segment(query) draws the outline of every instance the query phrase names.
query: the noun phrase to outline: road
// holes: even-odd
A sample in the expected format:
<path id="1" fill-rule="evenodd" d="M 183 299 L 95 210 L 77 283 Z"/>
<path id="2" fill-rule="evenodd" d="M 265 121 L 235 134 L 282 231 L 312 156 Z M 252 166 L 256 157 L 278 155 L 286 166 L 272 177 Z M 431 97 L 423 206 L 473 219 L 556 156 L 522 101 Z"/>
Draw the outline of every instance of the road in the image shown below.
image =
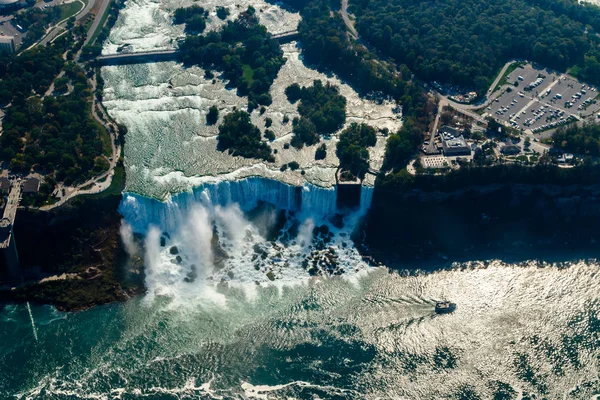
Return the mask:
<path id="1" fill-rule="evenodd" d="M 38 42 L 27 48 L 30 49 L 38 45 L 44 46 L 49 43 L 58 36 L 58 35 L 66 30 L 66 26 L 69 18 L 59 21 L 55 26 L 51 27 L 46 31 L 46 35 Z M 87 6 L 82 0 L 75 0 L 81 3 L 82 7 L 75 15 L 75 19 L 78 21 L 87 15 L 94 5 L 97 0 L 89 0 Z"/>
<path id="2" fill-rule="evenodd" d="M 492 93 L 492 92 L 496 87 L 500 81 L 504 74 L 510 66 L 511 65 L 515 62 L 514 60 L 506 63 L 501 70 L 492 84 L 488 90 L 487 95 L 488 98 Z"/>
<path id="3" fill-rule="evenodd" d="M 117 144 L 118 140 L 117 136 L 118 132 L 118 127 L 113 123 L 97 101 L 95 96 L 93 96 L 92 110 L 92 114 L 95 119 L 106 128 L 110 135 L 111 149 L 111 156 L 108 160 L 110 165 L 106 172 L 87 181 L 75 187 L 63 187 L 64 195 L 56 203 L 40 207 L 40 210 L 47 211 L 57 208 L 76 196 L 86 194 L 96 194 L 105 190 L 111 185 L 114 174 L 114 170 L 119 160 L 121 152 L 121 146 Z M 95 76 L 90 81 L 93 93 L 96 88 L 96 81 Z"/>
<path id="4" fill-rule="evenodd" d="M 431 129 L 429 144 L 425 149 L 426 154 L 435 154 L 438 152 L 435 147 L 434 142 L 438 127 L 440 118 L 442 114 L 444 107 L 448 105 L 448 100 L 444 98 L 439 98 L 438 108 L 436 116 L 432 130 Z"/>
<path id="5" fill-rule="evenodd" d="M 101 1 L 102 3 L 98 12 L 88 32 L 87 37 L 85 41 L 83 46 L 86 46 L 89 42 L 98 28 L 103 16 L 107 10 L 108 7 L 112 0 L 94 0 L 97 1 Z M 92 3 L 92 1 L 89 2 Z"/>
<path id="6" fill-rule="evenodd" d="M 350 19 L 347 12 L 348 4 L 348 0 L 342 0 L 341 3 L 341 7 L 340 12 L 346 26 L 350 34 L 355 40 L 358 39 L 358 33 L 355 28 L 354 26 L 354 22 Z"/>
<path id="7" fill-rule="evenodd" d="M 115 123 L 111 121 L 110 117 L 106 114 L 101 106 L 97 101 L 95 95 L 93 95 L 92 110 L 92 117 L 106 128 L 110 135 L 111 149 L 111 156 L 108 160 L 110 165 L 106 172 L 87 181 L 75 187 L 63 187 L 64 195 L 56 203 L 40 207 L 40 210 L 47 211 L 57 208 L 76 196 L 86 194 L 96 194 L 105 190 L 111 185 L 114 174 L 114 170 L 120 158 L 121 151 L 121 147 L 118 143 L 118 128 Z M 103 1 L 100 11 L 96 16 L 88 32 L 89 39 L 98 26 L 106 9 L 111 0 L 96 0 Z M 96 79 L 95 74 L 89 81 L 92 87 L 92 94 L 96 89 Z M 82 49 L 75 55 L 75 59 L 79 60 Z"/>
<path id="8" fill-rule="evenodd" d="M 179 53 L 179 49 L 170 49 L 168 50 L 160 50 L 139 52 L 111 54 L 97 57 L 96 61 L 103 65 L 113 65 L 122 63 L 124 61 L 127 63 L 146 62 L 150 61 L 169 60 L 176 58 Z"/>

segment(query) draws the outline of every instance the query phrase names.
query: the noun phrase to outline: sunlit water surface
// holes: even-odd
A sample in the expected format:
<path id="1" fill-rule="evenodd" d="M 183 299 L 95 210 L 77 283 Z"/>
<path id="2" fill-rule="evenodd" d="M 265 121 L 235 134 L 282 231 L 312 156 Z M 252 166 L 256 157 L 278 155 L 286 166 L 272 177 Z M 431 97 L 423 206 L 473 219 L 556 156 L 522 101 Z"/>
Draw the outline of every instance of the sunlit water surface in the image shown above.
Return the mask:
<path id="1" fill-rule="evenodd" d="M 566 267 L 533 263 L 514 265 L 492 262 L 461 265 L 452 270 L 407 277 L 377 267 L 350 278 L 317 278 L 293 285 L 266 286 L 244 285 L 220 291 L 209 285 L 179 295 L 144 297 L 127 302 L 70 314 L 59 313 L 50 307 L 31 307 L 38 337 L 36 341 L 26 305 L 7 305 L 0 314 L 0 398 L 93 399 L 294 398 L 400 398 L 421 399 L 454 398 L 559 398 L 590 399 L 600 392 L 598 371 L 600 338 L 598 263 L 579 263 Z M 435 299 L 448 298 L 458 303 L 457 311 L 449 315 L 436 315 L 433 310 Z"/>

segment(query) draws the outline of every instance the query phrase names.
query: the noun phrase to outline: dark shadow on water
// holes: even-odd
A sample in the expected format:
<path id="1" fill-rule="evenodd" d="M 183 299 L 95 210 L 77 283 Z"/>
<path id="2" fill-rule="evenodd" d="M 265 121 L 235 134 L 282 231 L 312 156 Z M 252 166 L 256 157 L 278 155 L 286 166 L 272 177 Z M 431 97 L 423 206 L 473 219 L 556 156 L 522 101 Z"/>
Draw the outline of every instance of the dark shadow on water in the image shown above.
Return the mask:
<path id="1" fill-rule="evenodd" d="M 429 271 L 449 268 L 456 262 L 496 259 L 513 264 L 534 260 L 557 264 L 590 259 L 600 259 L 600 201 L 593 192 L 580 191 L 575 193 L 547 193 L 543 190 L 526 190 L 502 187 L 488 193 L 467 191 L 451 196 L 440 197 L 404 196 L 376 193 L 363 228 L 366 234 L 360 250 L 392 269 L 424 270 Z"/>

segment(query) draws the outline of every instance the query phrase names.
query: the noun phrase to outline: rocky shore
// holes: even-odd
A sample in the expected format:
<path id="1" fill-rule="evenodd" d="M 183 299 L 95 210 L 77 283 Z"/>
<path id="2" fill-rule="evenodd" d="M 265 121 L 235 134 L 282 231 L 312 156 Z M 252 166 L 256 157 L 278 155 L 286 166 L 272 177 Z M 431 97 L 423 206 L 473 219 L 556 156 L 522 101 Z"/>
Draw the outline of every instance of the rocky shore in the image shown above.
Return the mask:
<path id="1" fill-rule="evenodd" d="M 63 311 L 72 311 L 84 309 L 97 305 L 124 300 L 144 291 L 141 260 L 129 260 L 122 243 L 119 232 L 121 221 L 117 208 L 121 198 L 120 194 L 115 193 L 107 195 L 80 197 L 55 210 L 48 212 L 29 210 L 19 210 L 15 227 L 15 236 L 20 259 L 22 276 L 12 279 L 0 278 L 0 300 L 8 302 L 18 302 L 29 301 L 46 304 L 51 304 Z"/>

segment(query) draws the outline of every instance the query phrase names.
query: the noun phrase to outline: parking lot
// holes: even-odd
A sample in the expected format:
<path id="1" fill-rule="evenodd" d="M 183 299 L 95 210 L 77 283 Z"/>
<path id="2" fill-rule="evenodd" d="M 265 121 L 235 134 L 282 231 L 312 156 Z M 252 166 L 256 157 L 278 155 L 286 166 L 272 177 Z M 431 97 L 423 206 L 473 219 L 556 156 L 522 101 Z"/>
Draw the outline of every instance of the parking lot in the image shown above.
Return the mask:
<path id="1" fill-rule="evenodd" d="M 12 21 L 10 20 L 5 20 L 1 22 L 0 23 L 0 36 L 4 36 L 13 37 L 15 42 L 15 46 L 18 48 L 20 45 L 22 40 L 21 33 L 12 25 Z"/>
<path id="2" fill-rule="evenodd" d="M 596 113 L 600 110 L 600 103 L 597 98 L 599 94 L 597 89 L 581 83 L 565 75 L 559 75 L 553 72 L 535 69 L 529 64 L 518 68 L 509 75 L 507 81 L 511 83 L 517 82 L 518 86 L 511 86 L 511 91 L 506 91 L 484 110 L 486 114 L 517 129 L 538 133 Z"/>

